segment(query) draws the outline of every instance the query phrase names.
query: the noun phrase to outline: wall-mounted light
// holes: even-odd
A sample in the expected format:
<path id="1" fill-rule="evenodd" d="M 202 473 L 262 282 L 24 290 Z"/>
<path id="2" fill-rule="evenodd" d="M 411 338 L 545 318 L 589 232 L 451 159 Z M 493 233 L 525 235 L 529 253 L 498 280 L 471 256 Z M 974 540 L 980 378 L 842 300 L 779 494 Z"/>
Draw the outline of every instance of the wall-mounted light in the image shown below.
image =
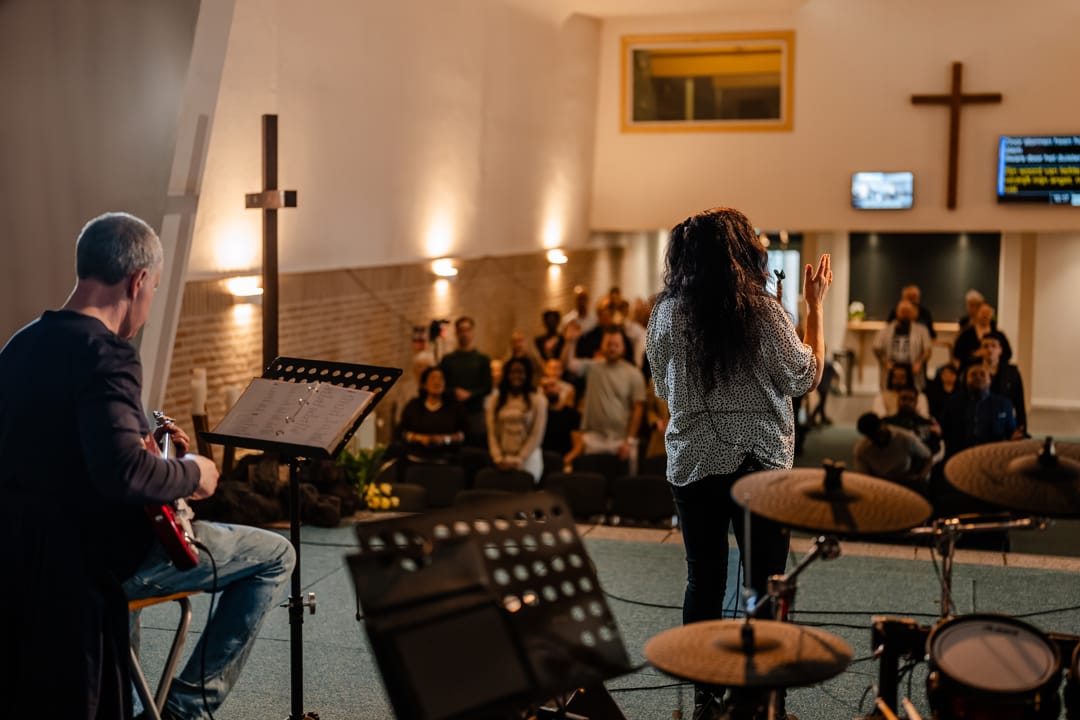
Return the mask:
<path id="1" fill-rule="evenodd" d="M 263 294 L 263 289 L 261 286 L 261 276 L 240 276 L 229 278 L 225 283 L 226 288 L 230 294 L 234 297 L 235 302 L 257 302 L 259 297 Z"/>
<path id="2" fill-rule="evenodd" d="M 547 251 L 547 259 L 550 264 L 557 265 L 561 265 L 568 262 L 568 257 L 561 248 L 554 248 Z"/>
<path id="3" fill-rule="evenodd" d="M 443 278 L 455 277 L 458 273 L 458 269 L 454 265 L 453 260 L 449 258 L 440 258 L 432 261 L 432 272 L 436 275 Z"/>

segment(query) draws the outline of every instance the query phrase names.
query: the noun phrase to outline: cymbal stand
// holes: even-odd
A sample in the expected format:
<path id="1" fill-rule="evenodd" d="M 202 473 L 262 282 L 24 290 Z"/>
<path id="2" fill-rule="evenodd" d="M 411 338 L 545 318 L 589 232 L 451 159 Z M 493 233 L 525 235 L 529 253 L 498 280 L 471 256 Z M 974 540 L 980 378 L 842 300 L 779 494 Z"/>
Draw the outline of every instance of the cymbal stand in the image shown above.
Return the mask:
<path id="1" fill-rule="evenodd" d="M 964 534 L 1016 529 L 1030 529 L 1043 530 L 1047 528 L 1050 522 L 1048 518 L 1032 516 L 1018 518 L 1000 519 L 984 519 L 979 516 L 961 516 L 935 519 L 931 525 L 915 528 L 907 533 L 911 536 L 932 536 L 931 552 L 935 552 L 942 558 L 941 577 L 941 619 L 952 616 L 952 577 L 953 561 L 957 540 Z"/>
<path id="2" fill-rule="evenodd" d="M 821 535 L 814 539 L 814 545 L 798 564 L 791 571 L 784 575 L 773 575 L 768 580 L 768 590 L 766 594 L 766 599 L 773 599 L 776 609 L 774 619 L 780 621 L 789 622 L 794 609 L 794 605 L 797 586 L 796 579 L 811 563 L 818 559 L 827 560 L 835 559 L 841 555 L 841 550 L 838 537 L 831 535 Z M 766 603 L 759 603 L 755 609 L 755 615 L 758 608 L 771 605 Z"/>

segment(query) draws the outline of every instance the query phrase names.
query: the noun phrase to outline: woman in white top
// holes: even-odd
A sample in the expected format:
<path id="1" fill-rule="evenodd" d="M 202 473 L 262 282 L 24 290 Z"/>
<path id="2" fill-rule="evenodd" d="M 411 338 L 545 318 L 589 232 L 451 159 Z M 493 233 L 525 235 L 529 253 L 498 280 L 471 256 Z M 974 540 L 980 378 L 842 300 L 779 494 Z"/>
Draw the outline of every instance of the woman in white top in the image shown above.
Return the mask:
<path id="1" fill-rule="evenodd" d="M 525 358 L 512 357 L 505 362 L 498 389 L 485 399 L 485 409 L 489 450 L 495 465 L 501 469 L 517 469 L 526 471 L 533 475 L 535 482 L 539 483 L 543 469 L 541 442 L 544 436 L 547 418 L 547 400 L 544 395 L 533 390 L 532 366 Z"/>

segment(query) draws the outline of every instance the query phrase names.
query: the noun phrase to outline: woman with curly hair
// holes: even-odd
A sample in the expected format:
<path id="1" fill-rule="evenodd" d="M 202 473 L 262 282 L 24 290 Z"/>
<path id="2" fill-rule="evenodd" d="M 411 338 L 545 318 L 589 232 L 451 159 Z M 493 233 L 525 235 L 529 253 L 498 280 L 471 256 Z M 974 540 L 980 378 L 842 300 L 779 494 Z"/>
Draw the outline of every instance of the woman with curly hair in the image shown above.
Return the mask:
<path id="1" fill-rule="evenodd" d="M 670 418 L 664 438 L 668 456 L 668 477 L 676 503 L 686 551 L 688 576 L 683 609 L 684 624 L 722 617 L 728 565 L 728 527 L 731 522 L 741 552 L 743 541 L 743 514 L 730 495 L 736 479 L 754 470 L 791 468 L 793 462 L 795 429 L 791 398 L 812 391 L 821 380 L 824 366 L 823 300 L 832 280 L 830 255 L 823 255 L 816 268 L 806 265 L 803 294 L 807 307 L 805 336 L 802 341 L 777 298 L 767 292 L 767 253 L 748 219 L 735 209 L 715 208 L 691 217 L 673 228 L 667 249 L 664 285 L 651 315 L 647 332 L 647 350 L 657 396 L 669 404 Z M 752 523 L 752 565 L 749 582 L 760 599 L 765 594 L 768 576 L 784 571 L 789 537 L 784 529 L 756 516 Z"/>

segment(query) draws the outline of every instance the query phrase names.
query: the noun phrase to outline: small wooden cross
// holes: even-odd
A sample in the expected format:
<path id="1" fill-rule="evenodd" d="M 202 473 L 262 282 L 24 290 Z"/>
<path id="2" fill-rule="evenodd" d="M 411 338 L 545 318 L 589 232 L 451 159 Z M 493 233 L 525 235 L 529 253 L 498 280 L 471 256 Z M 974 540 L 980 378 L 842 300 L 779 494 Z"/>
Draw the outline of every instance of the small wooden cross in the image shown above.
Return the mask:
<path id="1" fill-rule="evenodd" d="M 1003 96 L 999 93 L 962 94 L 962 63 L 955 61 L 952 65 L 952 82 L 950 94 L 944 95 L 911 95 L 911 102 L 916 105 L 948 105 L 950 110 L 950 132 L 949 136 L 947 206 L 949 210 L 956 209 L 959 143 L 960 110 L 964 104 L 985 103 L 1000 103 Z"/>
<path id="2" fill-rule="evenodd" d="M 297 191 L 277 189 L 278 178 L 277 165 L 277 115 L 263 114 L 262 120 L 263 158 L 263 191 L 245 194 L 245 208 L 250 209 L 263 209 L 262 334 L 263 368 L 268 367 L 278 354 L 278 313 L 279 303 L 278 282 L 277 209 L 297 206 Z"/>

